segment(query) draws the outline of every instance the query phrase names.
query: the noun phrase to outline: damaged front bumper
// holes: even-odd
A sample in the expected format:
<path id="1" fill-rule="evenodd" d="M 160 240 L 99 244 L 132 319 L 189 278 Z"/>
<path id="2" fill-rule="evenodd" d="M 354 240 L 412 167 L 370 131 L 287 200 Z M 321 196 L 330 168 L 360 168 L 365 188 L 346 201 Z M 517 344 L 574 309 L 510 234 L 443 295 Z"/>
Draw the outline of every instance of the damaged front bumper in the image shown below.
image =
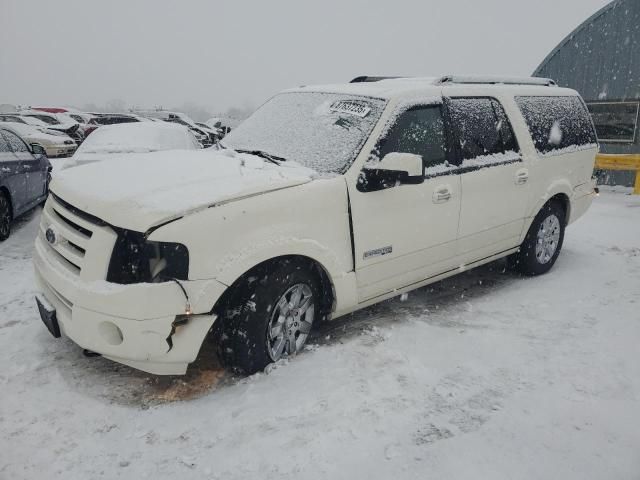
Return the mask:
<path id="1" fill-rule="evenodd" d="M 151 284 L 120 285 L 104 282 L 83 282 L 55 264 L 56 259 L 46 255 L 45 246 L 38 237 L 34 255 L 35 276 L 38 289 L 50 307 L 54 309 L 60 332 L 84 349 L 98 353 L 109 359 L 153 374 L 168 375 L 185 374 L 189 363 L 195 360 L 205 337 L 217 318 L 210 310 L 227 287 L 215 280 L 180 281 L 184 291 L 174 282 Z M 185 294 L 190 298 L 188 303 Z"/>

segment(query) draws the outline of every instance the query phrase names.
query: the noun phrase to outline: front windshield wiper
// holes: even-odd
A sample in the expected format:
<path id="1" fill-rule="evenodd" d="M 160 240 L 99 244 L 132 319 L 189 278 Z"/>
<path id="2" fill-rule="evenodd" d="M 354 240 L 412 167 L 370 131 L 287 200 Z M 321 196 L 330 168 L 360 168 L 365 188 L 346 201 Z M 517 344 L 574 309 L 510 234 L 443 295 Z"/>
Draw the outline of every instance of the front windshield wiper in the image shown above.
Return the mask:
<path id="1" fill-rule="evenodd" d="M 268 161 L 277 165 L 280 165 L 280 162 L 284 162 L 287 161 L 285 158 L 273 155 L 263 151 L 259 150 L 255 150 L 233 149 L 239 153 L 243 153 L 258 156 Z"/>

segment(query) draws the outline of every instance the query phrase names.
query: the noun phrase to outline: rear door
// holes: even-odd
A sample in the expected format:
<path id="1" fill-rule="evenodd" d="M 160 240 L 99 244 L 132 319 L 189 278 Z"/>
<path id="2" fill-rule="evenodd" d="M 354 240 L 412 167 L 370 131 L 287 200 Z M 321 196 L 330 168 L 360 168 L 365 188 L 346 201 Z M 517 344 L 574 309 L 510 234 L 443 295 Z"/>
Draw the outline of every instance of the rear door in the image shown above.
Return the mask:
<path id="1" fill-rule="evenodd" d="M 455 263 L 456 243 L 460 205 L 460 177 L 448 167 L 449 153 L 447 130 L 443 116 L 442 104 L 425 104 L 398 109 L 387 130 L 380 139 L 369 161 L 378 161 L 387 154 L 395 152 L 416 154 L 422 156 L 424 169 L 424 184 L 404 184 L 378 191 L 362 191 L 355 185 L 349 185 L 349 191 L 353 223 L 356 274 L 360 302 L 365 301 L 403 287 L 408 286 L 447 270 Z"/>
<path id="2" fill-rule="evenodd" d="M 25 177 L 23 173 L 21 163 L 11 148 L 7 134 L 12 133 L 5 130 L 0 129 L 0 186 L 6 187 L 9 192 L 14 211 L 14 214 L 20 213 L 24 207 L 26 200 L 26 188 Z"/>
<path id="3" fill-rule="evenodd" d="M 460 262 L 468 263 L 485 258 L 517 246 L 523 226 L 528 202 L 528 185 L 529 175 L 508 117 L 502 105 L 495 97 L 457 97 L 446 100 L 454 133 L 461 179 L 462 197 L 458 235 Z"/>

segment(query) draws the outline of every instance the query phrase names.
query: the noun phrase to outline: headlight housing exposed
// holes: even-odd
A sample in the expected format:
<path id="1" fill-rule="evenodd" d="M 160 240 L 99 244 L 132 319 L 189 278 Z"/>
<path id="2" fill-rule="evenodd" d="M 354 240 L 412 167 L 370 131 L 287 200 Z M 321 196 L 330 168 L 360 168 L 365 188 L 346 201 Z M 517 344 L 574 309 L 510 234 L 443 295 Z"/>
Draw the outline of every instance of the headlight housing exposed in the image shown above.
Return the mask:
<path id="1" fill-rule="evenodd" d="M 159 283 L 174 279 L 181 280 L 188 280 L 189 253 L 184 245 L 176 243 L 148 241 L 142 233 L 122 229 L 118 229 L 118 237 L 113 250 L 107 276 L 107 282 L 122 284 L 149 283 Z"/>

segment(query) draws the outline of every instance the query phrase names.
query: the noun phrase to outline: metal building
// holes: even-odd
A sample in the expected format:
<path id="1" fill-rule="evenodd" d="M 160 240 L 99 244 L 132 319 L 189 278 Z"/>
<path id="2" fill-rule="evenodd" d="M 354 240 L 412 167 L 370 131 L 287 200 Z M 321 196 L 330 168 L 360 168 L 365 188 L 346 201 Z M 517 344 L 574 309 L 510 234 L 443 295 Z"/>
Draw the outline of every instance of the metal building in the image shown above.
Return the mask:
<path id="1" fill-rule="evenodd" d="M 640 0 L 615 0 L 594 14 L 567 36 L 544 60 L 534 72 L 534 76 L 553 78 L 559 85 L 577 89 L 586 101 L 594 119 L 602 154 L 628 154 L 624 157 L 638 160 L 640 152 L 640 133 L 638 127 L 640 104 Z M 609 172 L 613 183 L 633 185 L 635 172 Z M 637 155 L 629 157 L 628 153 Z"/>

